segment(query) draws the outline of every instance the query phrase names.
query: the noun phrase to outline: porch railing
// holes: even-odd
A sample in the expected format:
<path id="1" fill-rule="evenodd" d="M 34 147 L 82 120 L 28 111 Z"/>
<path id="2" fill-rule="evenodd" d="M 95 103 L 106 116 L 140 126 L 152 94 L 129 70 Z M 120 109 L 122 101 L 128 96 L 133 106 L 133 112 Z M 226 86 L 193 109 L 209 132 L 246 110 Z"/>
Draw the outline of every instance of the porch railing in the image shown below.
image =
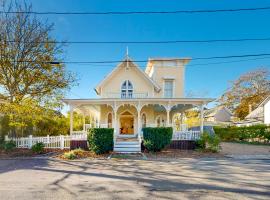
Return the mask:
<path id="1" fill-rule="evenodd" d="M 198 140 L 200 137 L 200 133 L 201 135 L 200 131 L 177 131 L 173 133 L 172 140 Z"/>
<path id="2" fill-rule="evenodd" d="M 87 131 L 73 131 L 70 136 L 71 138 L 71 140 L 87 140 Z"/>
<path id="3" fill-rule="evenodd" d="M 107 98 L 120 98 L 125 99 L 140 98 L 146 98 L 148 97 L 148 93 L 146 92 L 135 93 L 131 93 L 125 94 L 127 93 L 112 92 L 108 92 L 110 93 L 106 93 Z"/>

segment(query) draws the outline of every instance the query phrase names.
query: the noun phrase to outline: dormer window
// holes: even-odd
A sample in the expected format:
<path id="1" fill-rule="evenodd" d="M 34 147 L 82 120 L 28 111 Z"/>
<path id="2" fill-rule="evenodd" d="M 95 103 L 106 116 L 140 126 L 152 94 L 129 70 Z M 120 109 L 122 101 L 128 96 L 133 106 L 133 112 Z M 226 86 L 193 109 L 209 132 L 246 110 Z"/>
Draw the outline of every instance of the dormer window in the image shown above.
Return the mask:
<path id="1" fill-rule="evenodd" d="M 121 87 L 121 98 L 132 98 L 133 94 L 133 87 L 132 83 L 128 80 L 124 81 L 124 82 Z"/>

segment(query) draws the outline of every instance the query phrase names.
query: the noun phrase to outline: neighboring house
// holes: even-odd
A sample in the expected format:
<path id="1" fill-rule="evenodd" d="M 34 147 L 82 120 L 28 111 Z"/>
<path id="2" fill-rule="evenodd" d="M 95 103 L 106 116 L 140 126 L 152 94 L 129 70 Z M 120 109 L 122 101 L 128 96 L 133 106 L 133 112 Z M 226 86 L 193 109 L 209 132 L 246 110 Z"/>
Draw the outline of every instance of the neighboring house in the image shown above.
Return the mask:
<path id="1" fill-rule="evenodd" d="M 184 98 L 185 65 L 191 60 L 188 58 L 165 58 L 149 59 L 145 71 L 142 71 L 139 66 L 132 61 L 127 55 L 126 58 L 121 62 L 96 86 L 95 90 L 99 98 L 89 99 L 65 99 L 64 102 L 70 106 L 71 119 L 70 126 L 70 134 L 76 134 L 73 130 L 73 123 L 72 119 L 74 110 L 83 114 L 84 116 L 89 115 L 92 120 L 90 124 L 94 124 L 95 127 L 109 127 L 114 128 L 115 132 L 115 151 L 131 151 L 131 149 L 124 148 L 120 150 L 118 141 L 122 138 L 131 138 L 135 139 L 139 142 L 141 140 L 142 128 L 147 127 L 174 126 L 173 121 L 175 114 L 180 113 L 195 106 L 199 107 L 201 112 L 201 131 L 203 127 L 203 107 L 208 103 L 214 100 L 210 98 Z M 90 125 L 88 124 L 84 126 L 84 132 Z M 140 151 L 140 147 L 138 149 L 133 151 Z M 88 77 L 91 78 L 91 73 Z"/>
<path id="2" fill-rule="evenodd" d="M 0 104 L 2 104 L 6 102 L 5 100 L 1 99 L 0 100 Z"/>
<path id="3" fill-rule="evenodd" d="M 263 124 L 270 125 L 270 96 L 269 96 L 263 100 L 256 109 L 255 109 L 246 116 L 244 120 L 236 123 L 236 126 L 250 126 L 259 124 Z"/>
<path id="4" fill-rule="evenodd" d="M 216 106 L 216 107 L 209 109 L 205 111 L 204 116 L 205 122 L 207 122 L 207 124 L 211 124 L 213 125 L 223 123 L 230 123 L 233 116 L 229 109 L 224 106 Z"/>

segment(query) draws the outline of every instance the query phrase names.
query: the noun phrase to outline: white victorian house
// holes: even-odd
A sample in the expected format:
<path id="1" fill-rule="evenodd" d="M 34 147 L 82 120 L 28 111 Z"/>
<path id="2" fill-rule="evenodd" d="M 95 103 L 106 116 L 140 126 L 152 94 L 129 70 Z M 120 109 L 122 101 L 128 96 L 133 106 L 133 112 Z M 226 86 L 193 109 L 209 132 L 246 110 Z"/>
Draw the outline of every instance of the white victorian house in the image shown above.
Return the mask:
<path id="1" fill-rule="evenodd" d="M 99 97 L 92 99 L 64 99 L 64 101 L 70 108 L 71 121 L 70 124 L 70 133 L 73 135 L 86 132 L 90 126 L 105 128 L 105 127 L 114 128 L 114 150 L 122 152 L 136 151 L 140 151 L 140 144 L 142 137 L 142 127 L 149 127 L 172 126 L 174 129 L 173 139 L 191 139 L 197 137 L 200 132 L 196 133 L 189 131 L 187 125 L 182 123 L 176 127 L 175 123 L 174 116 L 179 113 L 183 116 L 185 110 L 195 107 L 199 107 L 201 112 L 200 119 L 200 130 L 203 131 L 203 114 L 205 105 L 214 100 L 210 98 L 184 98 L 185 74 L 185 65 L 191 60 L 188 58 L 165 58 L 149 59 L 144 71 L 127 56 L 124 60 L 120 63 L 96 86 L 95 91 Z M 85 124 L 83 132 L 73 131 L 73 110 L 86 116 L 90 116 L 91 124 Z M 130 138 L 134 145 L 133 150 L 129 144 L 124 144 L 125 138 Z"/>
<path id="2" fill-rule="evenodd" d="M 236 123 L 236 126 L 240 126 L 238 127 L 244 126 L 248 126 L 257 125 L 261 124 L 270 125 L 270 96 L 268 96 L 252 111 L 246 116 L 244 120 Z"/>

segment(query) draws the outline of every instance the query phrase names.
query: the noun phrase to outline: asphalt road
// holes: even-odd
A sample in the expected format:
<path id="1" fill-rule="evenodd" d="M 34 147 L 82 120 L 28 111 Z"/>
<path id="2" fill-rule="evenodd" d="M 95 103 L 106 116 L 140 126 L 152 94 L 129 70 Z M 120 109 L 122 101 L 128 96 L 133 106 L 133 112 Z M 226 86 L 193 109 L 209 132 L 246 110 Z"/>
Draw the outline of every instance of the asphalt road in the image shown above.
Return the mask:
<path id="1" fill-rule="evenodd" d="M 243 160 L 229 159 L 183 159 L 172 162 L 151 161 L 137 160 L 95 160 L 75 161 L 69 162 L 51 159 L 30 159 L 26 160 L 0 160 L 0 199 L 25 199 L 29 200 L 34 199 L 100 199 L 208 199 L 270 199 L 270 160 L 262 160 L 248 159 Z"/>

